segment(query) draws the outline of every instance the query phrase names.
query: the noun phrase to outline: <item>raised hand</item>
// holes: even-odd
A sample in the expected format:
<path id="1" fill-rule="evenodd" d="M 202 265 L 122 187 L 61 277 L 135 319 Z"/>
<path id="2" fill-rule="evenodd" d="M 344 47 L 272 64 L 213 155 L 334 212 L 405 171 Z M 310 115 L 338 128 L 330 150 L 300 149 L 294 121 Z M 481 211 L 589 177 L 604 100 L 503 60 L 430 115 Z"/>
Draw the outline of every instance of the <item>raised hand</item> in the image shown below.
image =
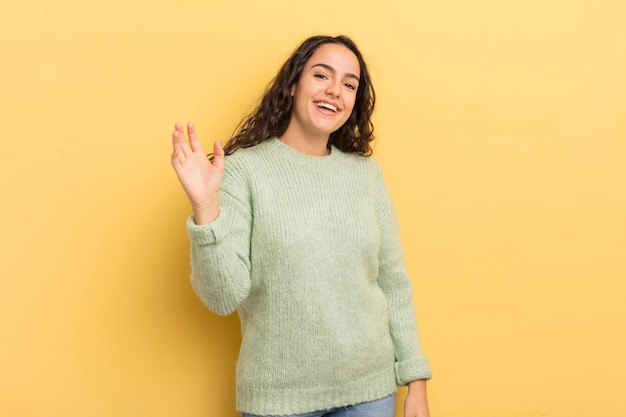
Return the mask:
<path id="1" fill-rule="evenodd" d="M 224 168 L 224 152 L 219 141 L 214 143 L 214 156 L 212 162 L 208 159 L 200 144 L 194 127 L 192 123 L 187 124 L 188 141 L 181 123 L 176 123 L 172 136 L 173 150 L 171 160 L 172 165 L 182 186 L 190 201 L 193 210 L 196 224 L 207 224 L 216 219 L 219 214 L 219 192 L 222 180 Z"/>

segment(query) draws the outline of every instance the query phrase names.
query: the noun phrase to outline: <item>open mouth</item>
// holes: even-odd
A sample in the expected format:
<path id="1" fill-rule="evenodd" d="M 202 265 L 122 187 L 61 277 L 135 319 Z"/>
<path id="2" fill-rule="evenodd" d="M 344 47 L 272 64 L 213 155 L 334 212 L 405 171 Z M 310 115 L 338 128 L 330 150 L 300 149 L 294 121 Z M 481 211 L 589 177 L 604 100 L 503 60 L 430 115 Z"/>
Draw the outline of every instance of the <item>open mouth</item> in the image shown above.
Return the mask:
<path id="1" fill-rule="evenodd" d="M 323 102 L 320 101 L 315 103 L 317 107 L 328 109 L 334 112 L 337 112 L 338 108 L 336 106 L 329 103 Z"/>

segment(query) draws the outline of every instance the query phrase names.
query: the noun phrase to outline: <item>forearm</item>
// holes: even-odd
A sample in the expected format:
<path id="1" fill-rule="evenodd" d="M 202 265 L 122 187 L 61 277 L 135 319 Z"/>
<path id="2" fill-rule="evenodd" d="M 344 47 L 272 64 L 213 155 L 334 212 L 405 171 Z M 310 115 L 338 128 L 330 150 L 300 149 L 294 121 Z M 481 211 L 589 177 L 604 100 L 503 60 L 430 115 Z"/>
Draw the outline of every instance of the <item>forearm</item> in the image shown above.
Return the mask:
<path id="1" fill-rule="evenodd" d="M 251 217 L 245 212 L 238 211 L 232 199 L 224 198 L 219 217 L 209 224 L 205 225 L 197 225 L 194 219 L 188 219 L 187 227 L 191 243 L 192 285 L 197 294 L 209 308 L 219 314 L 224 315 L 232 313 L 247 296 L 250 288 L 250 239 Z"/>
<path id="2" fill-rule="evenodd" d="M 430 417 L 427 395 L 426 380 L 419 380 L 411 381 L 408 385 L 408 393 L 405 402 L 405 417 Z"/>
<path id="3" fill-rule="evenodd" d="M 227 315 L 233 312 L 247 298 L 250 288 L 250 269 L 249 262 L 239 256 L 228 242 L 222 242 L 218 244 L 206 245 L 192 245 L 191 261 L 192 267 L 191 283 L 194 290 L 198 296 L 208 308 L 220 315 Z"/>

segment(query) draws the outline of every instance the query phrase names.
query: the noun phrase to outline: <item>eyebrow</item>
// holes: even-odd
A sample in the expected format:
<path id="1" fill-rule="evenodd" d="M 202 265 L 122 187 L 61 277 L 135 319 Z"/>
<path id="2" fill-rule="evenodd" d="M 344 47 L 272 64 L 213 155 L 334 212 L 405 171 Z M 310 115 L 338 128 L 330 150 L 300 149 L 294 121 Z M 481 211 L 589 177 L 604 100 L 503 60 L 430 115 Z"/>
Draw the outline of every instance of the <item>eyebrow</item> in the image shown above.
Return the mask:
<path id="1" fill-rule="evenodd" d="M 329 65 L 324 63 L 317 63 L 319 64 L 315 64 L 310 68 L 320 67 L 324 68 L 329 71 L 333 73 L 337 73 L 336 69 Z M 346 73 L 345 76 L 351 78 L 355 79 L 358 82 L 360 82 L 360 78 L 356 75 L 352 73 Z"/>

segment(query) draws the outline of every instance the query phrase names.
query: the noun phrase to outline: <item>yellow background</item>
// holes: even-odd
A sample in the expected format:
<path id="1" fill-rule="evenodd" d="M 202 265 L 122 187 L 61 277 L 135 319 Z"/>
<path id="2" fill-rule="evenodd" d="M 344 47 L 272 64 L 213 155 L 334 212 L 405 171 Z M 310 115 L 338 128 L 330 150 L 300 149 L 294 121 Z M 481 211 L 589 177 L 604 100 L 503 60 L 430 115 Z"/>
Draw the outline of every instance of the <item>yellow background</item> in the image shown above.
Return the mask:
<path id="1" fill-rule="evenodd" d="M 358 42 L 370 64 L 378 94 L 375 150 L 397 204 L 424 344 L 436 375 L 429 385 L 432 417 L 520 417 L 625 416 L 626 370 L 626 8 L 621 0 L 340 1 L 334 2 L 181 0 L 177 1 L 65 0 L 2 1 L 0 8 L 0 170 L 1 213 L 0 312 L 0 415 L 9 417 L 234 416 L 234 370 L 239 340 L 238 317 L 219 318 L 201 305 L 189 286 L 188 244 L 183 224 L 190 209 L 170 167 L 170 133 L 175 121 L 195 121 L 207 149 L 213 139 L 226 139 L 296 44 L 313 33 L 348 34 Z"/>

